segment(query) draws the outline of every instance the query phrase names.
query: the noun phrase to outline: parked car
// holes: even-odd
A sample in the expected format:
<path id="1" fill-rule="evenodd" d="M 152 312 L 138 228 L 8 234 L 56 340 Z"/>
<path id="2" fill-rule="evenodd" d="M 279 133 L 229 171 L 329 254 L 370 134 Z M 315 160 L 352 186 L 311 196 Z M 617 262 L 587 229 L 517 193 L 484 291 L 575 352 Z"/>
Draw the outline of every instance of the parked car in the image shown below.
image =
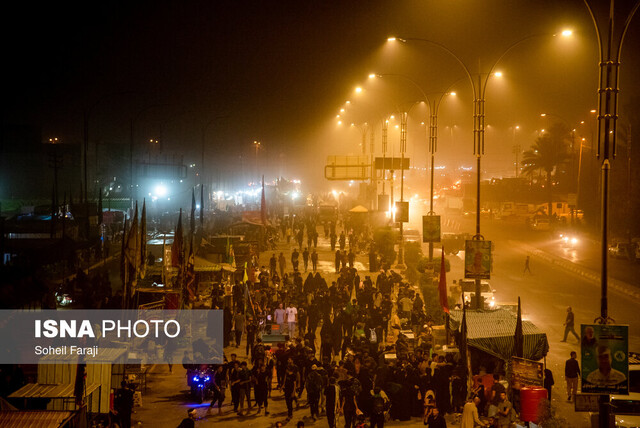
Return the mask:
<path id="1" fill-rule="evenodd" d="M 471 279 L 460 279 L 458 282 L 459 287 L 462 294 L 462 299 L 464 299 L 464 304 L 470 304 L 472 296 L 475 294 L 475 280 Z M 481 295 L 484 299 L 485 307 L 488 309 L 492 309 L 495 307 L 496 303 L 494 294 L 495 290 L 491 286 L 489 282 L 485 280 L 481 280 Z"/>
<path id="2" fill-rule="evenodd" d="M 630 428 L 640 426 L 640 355 L 631 351 L 629 354 L 629 395 L 611 395 L 611 402 L 612 412 L 615 416 L 615 426 L 622 428 Z"/>
<path id="3" fill-rule="evenodd" d="M 627 242 L 618 242 L 613 244 L 609 245 L 608 249 L 609 255 L 615 258 L 621 258 L 632 259 L 632 255 L 636 256 L 636 252 L 633 246 L 634 245 Z"/>
<path id="4" fill-rule="evenodd" d="M 545 217 L 534 217 L 536 218 L 532 219 L 529 225 L 532 230 L 541 231 L 547 231 L 551 230 L 551 224 L 549 218 Z"/>

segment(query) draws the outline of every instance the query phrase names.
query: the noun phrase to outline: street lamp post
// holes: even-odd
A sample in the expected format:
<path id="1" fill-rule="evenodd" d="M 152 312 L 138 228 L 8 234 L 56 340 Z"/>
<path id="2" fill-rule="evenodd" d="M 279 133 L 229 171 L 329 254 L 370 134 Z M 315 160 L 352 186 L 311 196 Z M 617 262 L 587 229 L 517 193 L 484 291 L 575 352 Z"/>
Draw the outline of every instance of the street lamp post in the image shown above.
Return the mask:
<path id="1" fill-rule="evenodd" d="M 253 143 L 255 150 L 255 166 L 256 176 L 259 176 L 258 157 L 258 152 L 261 146 L 261 142 L 256 140 L 254 140 Z"/>
<path id="2" fill-rule="evenodd" d="M 517 125 L 516 124 L 513 128 L 513 152 L 515 155 L 515 178 L 518 178 L 519 166 L 519 156 L 521 152 L 521 148 L 520 144 L 516 144 L 516 131 L 520 129 L 521 128 Z"/>
<path id="3" fill-rule="evenodd" d="M 443 44 L 428 39 L 416 38 L 403 38 L 391 37 L 387 41 L 418 41 L 428 43 L 437 47 L 445 51 L 450 55 L 460 64 L 469 80 L 472 90 L 474 98 L 473 130 L 474 138 L 474 154 L 476 157 L 477 181 L 476 198 L 476 233 L 473 240 L 484 240 L 480 230 L 480 201 L 481 179 L 481 159 L 484 154 L 485 112 L 485 108 L 486 90 L 490 77 L 494 75 L 500 77 L 501 73 L 494 73 L 494 69 L 502 59 L 516 47 L 527 41 L 542 35 L 531 35 L 519 40 L 508 47 L 489 69 L 484 80 L 480 71 L 475 82 L 469 69 L 461 59 L 452 51 Z M 476 309 L 482 309 L 481 296 L 481 279 L 476 277 L 475 284 L 475 289 Z M 562 36 L 570 36 L 571 32 L 566 30 L 562 32 Z"/>
<path id="4" fill-rule="evenodd" d="M 608 313 L 608 216 L 609 194 L 609 180 L 611 165 L 611 160 L 615 158 L 616 152 L 616 128 L 618 116 L 617 110 L 619 89 L 618 84 L 622 44 L 629 25 L 635 13 L 640 6 L 640 0 L 631 5 L 623 25 L 614 27 L 615 15 L 614 1 L 610 0 L 607 15 L 597 16 L 596 12 L 601 2 L 594 0 L 584 0 L 593 22 L 597 34 L 599 49 L 598 123 L 598 145 L 597 158 L 602 161 L 601 226 L 602 233 L 601 238 L 601 284 L 600 317 L 596 320 L 603 325 L 612 321 Z M 600 395 L 599 406 L 599 426 L 604 428 L 609 426 L 610 404 L 610 395 Z"/>
<path id="5" fill-rule="evenodd" d="M 448 92 L 452 85 L 444 92 L 435 93 L 436 96 L 430 99 L 420 85 L 409 77 L 401 74 L 394 74 L 388 73 L 384 74 L 372 75 L 376 77 L 382 77 L 389 76 L 402 78 L 410 83 L 419 90 L 425 102 L 429 105 L 430 113 L 429 138 L 429 151 L 431 155 L 430 172 L 430 210 L 428 215 L 434 215 L 434 169 L 435 153 L 437 150 L 437 121 L 439 106 L 446 95 L 456 96 L 455 92 Z M 433 261 L 433 242 L 429 242 L 429 260 Z M 402 224 L 401 229 L 402 232 Z"/>

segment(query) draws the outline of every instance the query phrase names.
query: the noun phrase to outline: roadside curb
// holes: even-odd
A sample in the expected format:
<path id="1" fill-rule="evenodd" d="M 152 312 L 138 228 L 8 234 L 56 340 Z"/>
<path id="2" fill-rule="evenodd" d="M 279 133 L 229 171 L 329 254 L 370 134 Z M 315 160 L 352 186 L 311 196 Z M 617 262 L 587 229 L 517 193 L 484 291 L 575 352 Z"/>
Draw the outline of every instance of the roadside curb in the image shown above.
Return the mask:
<path id="1" fill-rule="evenodd" d="M 532 255 L 549 263 L 561 267 L 565 270 L 586 279 L 596 285 L 600 285 L 601 275 L 595 271 L 585 268 L 560 257 L 554 256 L 544 251 L 531 246 L 527 244 L 521 243 Z M 635 300 L 640 302 L 640 290 L 628 283 L 610 278 L 609 277 L 608 284 L 609 288 Z"/>

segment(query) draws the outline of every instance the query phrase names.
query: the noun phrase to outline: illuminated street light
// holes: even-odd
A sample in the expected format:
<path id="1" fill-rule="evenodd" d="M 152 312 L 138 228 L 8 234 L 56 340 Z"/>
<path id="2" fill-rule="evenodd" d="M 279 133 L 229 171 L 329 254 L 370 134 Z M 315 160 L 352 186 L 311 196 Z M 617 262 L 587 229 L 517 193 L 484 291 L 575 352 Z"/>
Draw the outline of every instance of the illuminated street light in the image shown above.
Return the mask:
<path id="1" fill-rule="evenodd" d="M 361 93 L 363 89 L 361 88 L 363 87 L 359 87 L 359 86 L 355 88 L 355 92 L 357 93 Z"/>
<path id="2" fill-rule="evenodd" d="M 569 37 L 573 34 L 572 30 L 568 29 L 566 29 L 562 31 L 561 34 L 563 37 Z"/>
<path id="3" fill-rule="evenodd" d="M 474 120 L 474 154 L 476 157 L 477 178 L 476 199 L 476 233 L 473 239 L 480 240 L 484 239 L 480 232 L 480 211 L 481 167 L 481 159 L 484 154 L 485 128 L 485 108 L 486 90 L 490 77 L 494 76 L 498 77 L 502 76 L 502 72 L 494 72 L 495 67 L 500 63 L 502 59 L 514 49 L 529 40 L 542 36 L 549 36 L 554 34 L 530 35 L 521 39 L 510 45 L 498 58 L 489 69 L 487 73 L 479 73 L 476 82 L 466 64 L 451 50 L 442 44 L 428 39 L 414 38 L 408 38 L 400 41 L 406 42 L 407 40 L 425 42 L 438 47 L 446 52 L 450 55 L 460 64 L 469 80 L 472 89 L 474 102 L 474 110 L 473 114 Z M 475 284 L 476 308 L 481 310 L 481 282 L 480 278 L 476 278 Z M 397 39 L 389 37 L 387 41 L 393 41 Z M 486 76 L 483 80 L 483 74 Z"/>

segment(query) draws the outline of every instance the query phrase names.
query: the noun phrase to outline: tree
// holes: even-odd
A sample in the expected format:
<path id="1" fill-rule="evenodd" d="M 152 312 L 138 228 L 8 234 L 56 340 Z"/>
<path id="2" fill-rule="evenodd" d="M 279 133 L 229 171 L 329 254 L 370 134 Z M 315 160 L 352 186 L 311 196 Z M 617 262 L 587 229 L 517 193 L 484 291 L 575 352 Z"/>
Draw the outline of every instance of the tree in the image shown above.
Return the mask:
<path id="1" fill-rule="evenodd" d="M 522 162 L 524 174 L 532 174 L 534 171 L 541 170 L 545 171 L 546 177 L 546 185 L 548 192 L 548 213 L 550 219 L 553 213 L 552 209 L 553 199 L 553 183 L 552 174 L 557 177 L 559 167 L 565 164 L 570 158 L 570 154 L 568 149 L 570 137 L 568 129 L 562 124 L 558 123 L 554 123 L 549 129 L 538 137 L 531 147 L 531 149 L 524 152 Z"/>

